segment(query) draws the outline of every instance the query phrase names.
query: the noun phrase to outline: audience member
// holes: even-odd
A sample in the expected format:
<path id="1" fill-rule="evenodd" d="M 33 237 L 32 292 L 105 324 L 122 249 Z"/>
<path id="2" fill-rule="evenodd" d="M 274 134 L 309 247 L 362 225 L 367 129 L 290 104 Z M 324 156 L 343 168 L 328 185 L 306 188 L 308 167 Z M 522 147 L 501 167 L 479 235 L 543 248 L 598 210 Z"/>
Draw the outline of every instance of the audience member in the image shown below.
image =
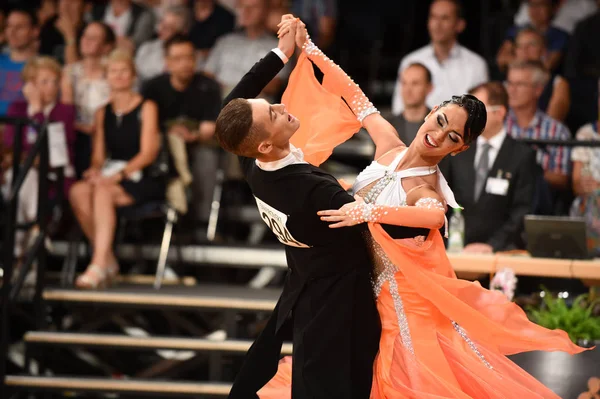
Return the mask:
<path id="1" fill-rule="evenodd" d="M 570 105 L 570 90 L 568 81 L 556 72 L 550 74 L 550 78 L 545 86 L 538 103 L 538 108 L 542 110 L 551 117 L 562 122 L 566 119 Z M 516 61 L 534 61 L 543 62 L 546 55 L 545 41 L 544 36 L 537 31 L 531 28 L 525 28 L 518 33 L 515 42 L 515 49 Z"/>
<path id="2" fill-rule="evenodd" d="M 47 21 L 56 16 L 58 11 L 57 0 L 41 0 L 38 8 L 36 14 L 39 26 L 44 26 Z"/>
<path id="3" fill-rule="evenodd" d="M 571 136 L 568 128 L 558 121 L 550 117 L 538 108 L 539 99 L 548 80 L 548 74 L 544 67 L 541 63 L 533 61 L 526 61 L 512 64 L 509 68 L 506 85 L 508 93 L 510 110 L 505 123 L 507 132 L 512 137 L 518 139 L 570 140 Z M 545 180 L 556 190 L 563 190 L 568 187 L 570 168 L 570 148 L 561 146 L 548 146 L 547 148 L 537 147 L 537 162 L 543 167 Z"/>
<path id="4" fill-rule="evenodd" d="M 572 151 L 573 169 L 573 188 L 574 192 L 577 196 L 571 208 L 571 216 L 585 217 L 586 221 L 588 233 L 588 246 L 594 256 L 600 256 L 600 148 L 586 147 L 577 147 Z M 600 141 L 599 127 L 600 121 L 595 121 L 580 128 L 576 135 L 576 140 Z"/>
<path id="5" fill-rule="evenodd" d="M 536 181 L 534 173 L 536 166 L 535 153 L 532 149 L 508 136 L 503 123 L 508 112 L 508 94 L 500 82 L 489 82 L 476 87 L 470 92 L 485 104 L 488 117 L 485 129 L 479 138 L 463 153 L 447 158 L 442 169 L 456 197 L 457 202 L 464 206 L 465 232 L 465 253 L 489 253 L 523 247 L 521 236 L 523 232 L 524 216 L 532 211 Z"/>
<path id="6" fill-rule="evenodd" d="M 3 53 L 9 49 L 7 47 L 5 51 L 6 41 L 5 30 L 6 20 L 6 16 L 5 12 L 1 7 L 0 9 L 0 53 Z"/>
<path id="7" fill-rule="evenodd" d="M 284 0 L 269 0 L 269 8 L 266 25 L 268 30 L 274 33 L 277 33 L 279 29 L 278 25 L 281 21 L 282 16 L 290 13 L 288 5 L 288 1 Z"/>
<path id="8" fill-rule="evenodd" d="M 103 21 L 112 28 L 117 37 L 117 47 L 125 50 L 133 54 L 136 48 L 153 36 L 155 28 L 155 19 L 152 11 L 130 0 L 111 0 L 106 4 L 100 4 L 95 6 L 92 11 L 92 19 L 98 21 Z"/>
<path id="9" fill-rule="evenodd" d="M 277 47 L 277 40 L 267 31 L 266 20 L 268 9 L 268 0 L 239 0 L 239 24 L 243 31 L 231 33 L 220 38 L 211 52 L 205 66 L 205 71 L 219 82 L 224 87 L 223 96 L 227 95 L 249 69 L 272 49 Z M 263 95 L 271 97 L 277 95 L 289 72 L 289 63 L 270 84 L 265 87 Z"/>
<path id="10" fill-rule="evenodd" d="M 165 43 L 167 73 L 149 81 L 144 88 L 143 93 L 145 97 L 156 102 L 158 106 L 159 123 L 161 131 L 167 135 L 176 168 L 184 186 L 192 182 L 193 214 L 195 221 L 203 226 L 208 220 L 216 176 L 218 149 L 206 144 L 210 142 L 214 133 L 216 119 L 219 113 L 221 104 L 220 88 L 217 82 L 200 73 L 195 73 L 194 43 L 184 36 L 175 36 Z M 190 175 L 187 159 L 187 152 L 190 152 L 192 170 Z"/>
<path id="11" fill-rule="evenodd" d="M 308 31 L 312 39 L 318 47 L 324 50 L 330 46 L 334 39 L 335 35 L 336 23 L 338 11 L 337 0 L 293 0 L 291 8 L 292 14 L 300 18 L 306 25 Z"/>
<path id="12" fill-rule="evenodd" d="M 423 63 L 431 72 L 433 80 L 433 89 L 427 98 L 427 107 L 432 108 L 453 95 L 466 92 L 471 88 L 488 80 L 488 74 L 486 62 L 483 58 L 458 43 L 457 38 L 466 26 L 461 5 L 458 0 L 434 0 L 430 7 L 428 23 L 428 29 L 431 42 L 430 44 L 407 55 L 402 61 L 399 68 L 399 75 L 409 65 L 415 63 Z M 392 108 L 393 114 L 397 115 L 405 108 L 400 94 L 401 90 L 401 82 L 397 81 L 393 97 Z"/>
<path id="13" fill-rule="evenodd" d="M 0 116 L 5 115 L 9 105 L 15 101 L 23 99 L 23 95 L 21 89 L 23 83 L 21 79 L 21 72 L 25 64 L 30 58 L 36 54 L 36 41 L 38 34 L 38 30 L 35 15 L 29 11 L 24 9 L 13 9 L 8 15 L 5 30 L 8 52 L 0 55 L 0 94 Z"/>
<path id="14" fill-rule="evenodd" d="M 91 137 L 95 131 L 94 118 L 97 110 L 108 102 L 110 94 L 110 89 L 106 77 L 104 59 L 115 47 L 116 38 L 111 28 L 102 22 L 91 22 L 85 29 L 79 43 L 79 51 L 82 61 L 66 66 L 62 86 L 62 99 L 64 103 L 76 105 L 76 141 L 75 168 L 78 179 L 82 177 L 82 173 L 89 168 L 91 156 Z"/>
<path id="15" fill-rule="evenodd" d="M 138 77 L 142 82 L 161 74 L 165 71 L 165 58 L 164 45 L 169 39 L 178 34 L 186 34 L 189 30 L 191 21 L 189 12 L 187 8 L 183 6 L 177 6 L 166 9 L 162 16 L 157 31 L 158 37 L 154 40 L 143 43 L 138 50 L 135 58 Z"/>
<path id="16" fill-rule="evenodd" d="M 193 0 L 193 23 L 190 32 L 190 37 L 194 43 L 196 50 L 198 50 L 201 59 L 205 61 L 211 49 L 215 44 L 218 38 L 233 31 L 235 24 L 235 16 L 228 10 L 214 0 Z"/>
<path id="17" fill-rule="evenodd" d="M 594 0 L 562 0 L 552 21 L 552 25 L 565 31 L 571 34 L 574 30 L 577 23 L 594 13 L 597 9 L 597 7 Z M 529 14 L 529 5 L 527 1 L 522 1 L 513 23 L 518 26 L 524 26 L 530 24 L 531 20 Z"/>
<path id="18" fill-rule="evenodd" d="M 165 193 L 165 185 L 163 179 L 154 177 L 148 172 L 148 167 L 155 161 L 160 149 L 160 140 L 158 131 L 156 104 L 150 100 L 146 100 L 132 90 L 135 77 L 135 68 L 133 60 L 124 50 L 115 50 L 107 59 L 107 77 L 111 90 L 111 101 L 103 108 L 99 109 L 96 114 L 92 161 L 91 166 L 84 174 L 84 179 L 74 184 L 70 192 L 70 202 L 76 217 L 84 233 L 93 246 L 93 257 L 85 272 L 76 279 L 76 286 L 85 289 L 92 289 L 108 285 L 118 275 L 119 267 L 112 248 L 116 225 L 116 209 L 122 207 L 154 200 L 163 200 Z"/>
<path id="19" fill-rule="evenodd" d="M 54 135 L 65 135 L 64 140 L 59 140 L 66 143 L 66 148 L 59 149 L 54 146 L 50 146 L 50 158 L 63 159 L 61 168 L 64 173 L 64 187 L 54 187 L 50 194 L 51 198 L 56 196 L 58 190 L 66 194 L 74 179 L 73 161 L 75 134 L 74 130 L 75 110 L 71 105 L 62 104 L 58 100 L 59 86 L 61 75 L 61 67 L 54 59 L 47 57 L 35 57 L 28 61 L 23 70 L 23 90 L 25 101 L 19 100 L 11 104 L 6 115 L 16 117 L 28 117 L 41 124 L 45 121 L 51 121 L 47 129 L 52 129 Z M 35 221 L 37 216 L 38 200 L 38 183 L 39 175 L 36 167 L 32 167 L 27 175 L 19 195 L 17 217 L 17 223 L 26 223 Z M 36 142 L 39 130 L 29 125 L 23 132 L 22 141 L 23 154 L 21 159 L 23 160 Z M 14 125 L 7 125 L 4 134 L 4 147 L 9 150 L 13 147 L 15 139 Z M 17 232 L 16 236 L 15 253 L 18 257 L 24 254 L 26 242 L 26 235 L 22 232 Z M 4 172 L 4 183 L 2 189 L 5 197 L 9 191 L 13 177 L 11 167 Z M 53 177 L 49 173 L 48 178 Z"/>
<path id="20" fill-rule="evenodd" d="M 400 74 L 401 94 L 404 105 L 404 110 L 398 115 L 391 118 L 390 122 L 394 127 L 403 143 L 408 146 L 414 139 L 419 128 L 430 111 L 425 102 L 427 97 L 432 90 L 432 78 L 431 73 L 427 67 L 419 63 L 414 63 L 406 67 Z"/>
<path id="21" fill-rule="evenodd" d="M 530 23 L 524 26 L 513 26 L 508 30 L 505 41 L 499 51 L 497 57 L 497 63 L 500 71 L 504 72 L 508 66 L 514 61 L 515 57 L 514 45 L 515 39 L 519 31 L 525 27 L 530 27 L 538 31 L 544 35 L 548 53 L 544 61 L 545 66 L 552 72 L 558 70 L 561 64 L 564 53 L 568 44 L 569 34 L 563 30 L 551 25 L 553 16 L 558 6 L 559 0 L 527 0 L 530 19 Z"/>
<path id="22" fill-rule="evenodd" d="M 565 61 L 565 75 L 571 83 L 572 101 L 572 111 L 570 116 L 571 124 L 577 128 L 589 121 L 597 118 L 598 112 L 597 101 L 599 93 L 598 82 L 600 78 L 600 51 L 598 51 L 598 38 L 600 38 L 600 9 L 597 12 L 577 24 L 571 40 Z M 597 1 L 600 6 L 600 0 Z"/>
<path id="23" fill-rule="evenodd" d="M 54 58 L 62 64 L 67 64 L 75 62 L 79 59 L 78 48 L 78 41 L 82 34 L 85 27 L 84 16 L 84 8 L 85 4 L 84 0 L 59 0 L 58 5 L 58 14 L 48 20 L 45 24 L 41 26 L 40 35 L 40 46 L 39 50 L 40 54 L 50 56 Z"/>

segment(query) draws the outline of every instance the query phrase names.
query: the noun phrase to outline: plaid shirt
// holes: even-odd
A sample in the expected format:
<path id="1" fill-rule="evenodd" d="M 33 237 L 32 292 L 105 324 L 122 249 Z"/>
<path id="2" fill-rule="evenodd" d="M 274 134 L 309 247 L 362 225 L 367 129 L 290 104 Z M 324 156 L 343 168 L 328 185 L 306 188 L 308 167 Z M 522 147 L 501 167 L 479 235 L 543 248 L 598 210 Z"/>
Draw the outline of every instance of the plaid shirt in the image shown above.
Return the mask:
<path id="1" fill-rule="evenodd" d="M 522 128 L 518 125 L 516 117 L 511 109 L 505 121 L 505 127 L 508 135 L 516 139 L 564 140 L 566 141 L 571 139 L 571 135 L 567 127 L 560 122 L 553 119 L 540 110 L 538 110 L 527 128 Z M 537 151 L 537 161 L 545 171 L 560 173 L 566 175 L 570 175 L 570 164 L 571 152 L 570 148 L 561 146 L 548 146 L 546 150 L 537 146 L 533 146 Z"/>

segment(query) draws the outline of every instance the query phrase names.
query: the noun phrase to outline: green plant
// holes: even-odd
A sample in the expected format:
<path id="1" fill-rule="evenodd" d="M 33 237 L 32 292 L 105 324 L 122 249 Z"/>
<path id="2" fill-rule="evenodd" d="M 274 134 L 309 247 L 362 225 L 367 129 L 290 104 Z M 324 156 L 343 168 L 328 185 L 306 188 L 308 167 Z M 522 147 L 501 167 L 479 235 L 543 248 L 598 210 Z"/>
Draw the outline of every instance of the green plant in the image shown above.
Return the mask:
<path id="1" fill-rule="evenodd" d="M 594 308 L 600 304 L 600 300 L 592 290 L 589 294 L 583 294 L 575 298 L 571 306 L 568 306 L 563 298 L 559 297 L 555 297 L 545 288 L 542 303 L 540 307 L 527 306 L 527 310 L 529 317 L 533 322 L 549 329 L 561 329 L 568 333 L 571 340 L 576 343 L 581 340 L 591 341 L 600 340 L 600 317 L 593 315 Z"/>

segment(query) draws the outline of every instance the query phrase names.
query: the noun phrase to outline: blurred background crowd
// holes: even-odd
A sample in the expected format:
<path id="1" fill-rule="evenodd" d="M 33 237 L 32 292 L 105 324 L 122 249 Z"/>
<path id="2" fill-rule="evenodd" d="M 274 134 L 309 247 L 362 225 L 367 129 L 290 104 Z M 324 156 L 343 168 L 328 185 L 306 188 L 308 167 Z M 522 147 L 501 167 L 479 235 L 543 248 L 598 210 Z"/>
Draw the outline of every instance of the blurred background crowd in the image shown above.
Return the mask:
<path id="1" fill-rule="evenodd" d="M 221 100 L 255 63 L 277 45 L 276 30 L 282 14 L 292 13 L 305 21 L 313 41 L 356 80 L 409 145 L 430 109 L 453 95 L 472 91 L 487 105 L 488 119 L 487 129 L 471 150 L 444 162 L 443 172 L 464 208 L 464 252 L 487 253 L 525 248 L 523 219 L 526 214 L 583 216 L 587 221 L 589 248 L 597 253 L 600 247 L 600 148 L 559 146 L 529 146 L 517 139 L 598 140 L 600 55 L 597 41 L 600 36 L 600 0 L 399 1 L 387 0 L 99 0 L 5 0 L 0 11 L 0 116 L 19 116 L 49 122 L 64 139 L 64 146 L 50 147 L 50 158 L 62 158 L 60 180 L 55 166 L 47 176 L 39 176 L 35 166 L 28 174 L 20 194 L 17 217 L 19 224 L 36 220 L 40 177 L 54 182 L 47 201 L 59 201 L 64 221 L 54 234 L 61 234 L 73 224 L 80 227 L 93 248 L 89 266 L 76 285 L 88 289 L 120 271 L 113 249 L 117 221 L 116 210 L 165 200 L 183 216 L 181 226 L 190 244 L 205 240 L 219 167 L 225 163 L 227 193 L 222 200 L 238 206 L 252 202 L 233 162 L 222 155 L 212 138 Z M 12 179 L 12 152 L 16 132 L 8 123 L 0 128 L 2 193 L 7 196 Z M 279 101 L 294 64 L 290 62 L 261 94 L 270 101 Z M 355 173 L 366 164 L 351 148 L 337 161 Z M 36 226 L 16 236 L 15 255 L 22 258 L 35 233 Z M 217 236 L 226 241 L 251 233 L 236 226 L 219 228 Z M 36 141 L 37 129 L 27 128 L 22 137 L 25 153 Z M 481 190 L 477 176 L 494 175 L 497 181 Z"/>

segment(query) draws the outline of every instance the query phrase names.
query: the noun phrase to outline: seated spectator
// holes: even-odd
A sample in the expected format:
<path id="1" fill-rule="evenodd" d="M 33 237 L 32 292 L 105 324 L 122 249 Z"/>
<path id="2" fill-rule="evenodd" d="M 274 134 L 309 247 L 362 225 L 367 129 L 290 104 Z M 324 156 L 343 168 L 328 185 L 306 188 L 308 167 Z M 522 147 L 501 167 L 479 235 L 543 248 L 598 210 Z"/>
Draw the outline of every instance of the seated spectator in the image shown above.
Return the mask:
<path id="1" fill-rule="evenodd" d="M 600 35 L 600 9 L 597 12 L 577 24 L 565 59 L 565 75 L 571 83 L 572 101 L 572 111 L 569 117 L 573 126 L 577 128 L 588 122 L 597 118 L 598 112 L 597 102 L 598 96 L 598 81 L 600 77 L 600 51 L 598 51 L 598 39 Z"/>
<path id="2" fill-rule="evenodd" d="M 558 121 L 550 117 L 538 108 L 539 99 L 548 80 L 548 75 L 542 63 L 531 61 L 511 64 L 508 71 L 508 77 L 506 82 L 509 99 L 510 111 L 506 119 L 505 125 L 508 135 L 517 139 L 570 140 L 571 135 L 567 127 Z M 537 161 L 542 167 L 544 171 L 544 177 L 550 186 L 556 190 L 568 189 L 570 169 L 570 148 L 560 146 L 548 146 L 547 149 L 537 146 Z"/>
<path id="3" fill-rule="evenodd" d="M 277 39 L 266 29 L 266 20 L 268 9 L 268 0 L 239 0 L 239 25 L 243 30 L 239 32 L 231 33 L 220 38 L 211 52 L 205 66 L 205 72 L 218 81 L 224 89 L 222 94 L 226 96 L 229 92 L 241 79 L 246 72 L 272 49 L 277 47 Z M 290 71 L 289 64 L 265 87 L 262 94 L 272 99 L 280 90 Z"/>
<path id="4" fill-rule="evenodd" d="M 5 31 L 6 19 L 6 15 L 4 10 L 0 8 L 0 53 L 5 53 L 3 52 L 8 51 L 8 47 L 5 51 L 6 41 Z"/>
<path id="5" fill-rule="evenodd" d="M 111 90 L 111 101 L 96 113 L 91 167 L 84 174 L 84 179 L 74 184 L 69 194 L 70 202 L 76 217 L 84 233 L 93 247 L 93 257 L 85 272 L 76 279 L 76 286 L 85 289 L 94 289 L 108 284 L 118 275 L 119 267 L 112 248 L 116 225 L 116 209 L 149 201 L 165 199 L 165 184 L 162 178 L 152 177 L 148 169 L 155 160 L 160 150 L 160 138 L 158 133 L 156 104 L 132 91 L 135 77 L 135 66 L 132 58 L 122 50 L 115 50 L 107 59 L 107 77 Z"/>
<path id="6" fill-rule="evenodd" d="M 513 26 L 507 32 L 505 41 L 498 52 L 497 59 L 498 67 L 502 73 L 515 59 L 515 40 L 517 35 L 520 30 L 526 27 L 532 28 L 540 32 L 544 36 L 548 53 L 544 63 L 547 69 L 553 72 L 559 69 L 569 40 L 569 34 L 563 30 L 555 27 L 551 25 L 552 18 L 557 8 L 559 0 L 527 0 L 529 8 L 530 23 L 524 26 Z"/>
<path id="7" fill-rule="evenodd" d="M 536 181 L 533 171 L 536 166 L 535 153 L 532 149 L 508 136 L 503 123 L 508 112 L 508 94 L 500 82 L 488 82 L 475 88 L 470 92 L 485 104 L 488 117 L 485 129 L 481 135 L 466 151 L 455 156 L 446 158 L 442 168 L 443 172 L 455 194 L 457 202 L 464 206 L 465 234 L 465 253 L 489 253 L 524 247 L 521 238 L 524 228 L 524 216 L 532 211 Z"/>
<path id="8" fill-rule="evenodd" d="M 111 0 L 106 4 L 97 4 L 92 10 L 92 19 L 96 21 L 103 21 L 112 28 L 117 37 L 117 47 L 133 54 L 138 47 L 153 36 L 155 28 L 155 20 L 153 12 L 142 6 L 135 3 L 131 0 Z"/>
<path id="9" fill-rule="evenodd" d="M 578 23 L 592 14 L 597 11 L 597 5 L 595 4 L 595 0 L 562 0 L 552 21 L 552 25 L 565 31 L 570 34 L 572 34 L 577 24 Z M 531 23 L 529 12 L 529 5 L 527 1 L 522 1 L 513 23 L 518 26 L 525 26 Z"/>
<path id="10" fill-rule="evenodd" d="M 428 107 L 432 108 L 453 95 L 466 92 L 471 88 L 488 80 L 487 64 L 483 58 L 458 43 L 458 35 L 464 30 L 466 26 L 461 5 L 458 0 L 434 0 L 429 9 L 428 29 L 430 38 L 430 44 L 409 54 L 402 59 L 398 73 L 398 78 L 407 66 L 414 63 L 420 63 L 424 65 L 430 70 L 433 79 L 433 91 L 428 95 L 426 103 Z M 400 114 L 404 107 L 401 95 L 401 85 L 398 79 L 395 87 L 392 105 L 392 111 L 394 115 Z"/>
<path id="11" fill-rule="evenodd" d="M 91 137 L 94 132 L 94 119 L 96 111 L 101 107 L 105 106 L 109 99 L 110 89 L 106 77 L 104 59 L 115 47 L 116 38 L 111 28 L 102 22 L 92 22 L 85 28 L 79 44 L 82 61 L 66 66 L 62 86 L 62 99 L 64 103 L 76 105 L 76 141 L 75 166 L 77 177 L 81 178 L 83 172 L 89 168 L 91 155 Z"/>
<path id="12" fill-rule="evenodd" d="M 430 111 L 425 102 L 427 97 L 432 90 L 432 77 L 430 71 L 423 64 L 415 63 L 405 68 L 401 73 L 400 79 L 402 100 L 404 104 L 404 109 L 400 115 L 395 116 L 390 119 L 390 123 L 394 126 L 400 138 L 404 144 L 408 146 L 414 139 L 419 128 Z"/>
<path id="13" fill-rule="evenodd" d="M 228 10 L 214 0 L 193 0 L 193 21 L 190 33 L 190 37 L 199 53 L 200 59 L 205 62 L 210 51 L 220 37 L 233 31 L 235 24 L 235 16 Z"/>
<path id="14" fill-rule="evenodd" d="M 75 178 L 73 162 L 75 134 L 74 129 L 75 111 L 72 106 L 58 102 L 59 85 L 61 76 L 61 67 L 54 59 L 47 57 L 37 57 L 29 60 L 23 71 L 23 90 L 25 101 L 19 100 L 9 105 L 7 116 L 30 118 L 38 123 L 50 121 L 55 134 L 65 134 L 66 154 L 67 160 L 62 168 L 64 173 L 64 187 L 52 187 L 51 197 L 55 197 L 58 189 L 62 192 L 60 196 L 64 197 Z M 35 221 L 37 216 L 38 200 L 38 168 L 34 166 L 27 175 L 19 195 L 17 217 L 17 223 L 26 223 Z M 21 159 L 24 160 L 37 139 L 38 130 L 32 127 L 28 127 L 23 130 L 22 142 L 23 154 Z M 7 125 L 4 134 L 4 147 L 9 150 L 13 148 L 15 137 L 14 125 Z M 16 237 L 15 253 L 17 257 L 24 254 L 26 240 L 26 236 L 22 231 L 18 231 Z M 11 168 L 4 171 L 4 183 L 2 189 L 5 196 L 9 193 L 13 177 Z M 11 161 L 7 164 L 12 166 Z"/>
<path id="15" fill-rule="evenodd" d="M 327 49 L 332 43 L 335 37 L 335 33 L 338 9 L 337 0 L 293 0 L 291 6 L 292 14 L 300 18 L 306 25 L 308 31 L 312 39 L 317 46 L 323 50 Z M 282 14 L 278 17 L 281 19 Z"/>
<path id="16" fill-rule="evenodd" d="M 38 30 L 35 15 L 29 11 L 24 9 L 13 9 L 8 15 L 5 30 L 8 52 L 0 55 L 0 98 L 0 116 L 5 116 L 9 105 L 15 101 L 23 99 L 21 73 L 26 62 L 36 54 L 36 41 L 38 34 Z"/>
<path id="17" fill-rule="evenodd" d="M 548 81 L 543 91 L 538 103 L 538 108 L 545 112 L 549 116 L 563 123 L 567 116 L 570 105 L 570 90 L 568 81 L 557 73 L 551 73 Z M 534 61 L 543 62 L 546 52 L 544 37 L 536 30 L 529 28 L 525 28 L 519 32 L 515 41 L 515 53 L 517 61 Z"/>
<path id="18" fill-rule="evenodd" d="M 138 74 L 138 77 L 142 82 L 161 74 L 165 71 L 165 58 L 164 45 L 170 38 L 178 34 L 184 34 L 188 32 L 190 27 L 190 15 L 188 9 L 182 6 L 167 8 L 160 21 L 157 31 L 158 37 L 154 40 L 143 43 L 137 52 L 135 61 Z"/>
<path id="19" fill-rule="evenodd" d="M 59 0 L 58 5 L 58 14 L 48 20 L 45 24 L 41 26 L 40 35 L 40 46 L 39 50 L 40 54 L 51 56 L 63 64 L 75 63 L 79 59 L 78 48 L 78 41 L 82 34 L 85 27 L 85 23 L 83 17 L 85 4 L 84 0 Z"/>
<path id="20" fill-rule="evenodd" d="M 211 145 L 215 127 L 215 122 L 220 110 L 221 101 L 220 88 L 217 82 L 200 73 L 195 73 L 195 58 L 193 41 L 183 36 L 175 36 L 165 43 L 167 73 L 148 81 L 143 90 L 144 96 L 156 102 L 158 106 L 159 123 L 161 131 L 168 136 L 176 168 L 184 185 L 192 184 L 193 216 L 199 231 L 207 224 L 211 205 L 218 163 L 218 150 Z M 191 176 L 187 160 L 187 152 L 191 158 Z M 187 210 L 187 204 L 178 210 L 182 213 Z"/>
<path id="21" fill-rule="evenodd" d="M 573 188 L 574 192 L 577 196 L 571 208 L 571 216 L 585 217 L 588 230 L 588 247 L 596 257 L 600 256 L 600 148 L 586 147 L 575 147 L 572 152 L 573 168 Z M 577 140 L 600 141 L 599 126 L 600 122 L 596 121 L 580 128 L 576 135 Z"/>

